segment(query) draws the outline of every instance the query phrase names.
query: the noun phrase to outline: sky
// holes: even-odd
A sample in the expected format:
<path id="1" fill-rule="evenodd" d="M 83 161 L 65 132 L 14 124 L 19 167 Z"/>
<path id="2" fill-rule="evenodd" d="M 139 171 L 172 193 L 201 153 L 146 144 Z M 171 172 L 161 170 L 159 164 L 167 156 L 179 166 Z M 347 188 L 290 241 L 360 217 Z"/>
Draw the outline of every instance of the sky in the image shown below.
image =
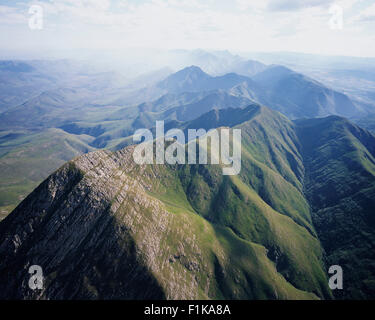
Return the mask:
<path id="1" fill-rule="evenodd" d="M 33 1 L 0 0 L 0 41 L 1 51 L 24 54 L 33 52 L 37 54 L 69 50 L 125 50 L 129 48 L 184 49 L 228 50 L 234 52 L 286 51 L 330 55 L 375 57 L 375 0 L 369 0 L 188 0 L 55 0 Z M 30 13 L 30 8 L 36 5 L 43 10 L 43 29 L 30 28 L 30 19 L 35 22 L 35 11 Z M 340 12 L 342 12 L 342 24 L 340 24 Z"/>

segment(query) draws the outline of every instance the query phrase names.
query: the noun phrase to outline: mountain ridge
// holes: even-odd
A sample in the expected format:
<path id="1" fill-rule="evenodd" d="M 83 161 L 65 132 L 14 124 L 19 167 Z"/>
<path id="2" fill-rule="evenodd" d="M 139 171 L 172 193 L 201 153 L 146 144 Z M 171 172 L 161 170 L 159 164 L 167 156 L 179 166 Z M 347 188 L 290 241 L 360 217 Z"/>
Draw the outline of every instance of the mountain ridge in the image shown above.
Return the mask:
<path id="1" fill-rule="evenodd" d="M 312 175 L 303 152 L 311 143 L 302 137 L 307 125 L 293 123 L 281 114 L 265 107 L 255 106 L 242 109 L 232 109 L 239 113 L 249 111 L 246 121 L 235 124 L 233 128 L 241 128 L 243 137 L 242 170 L 239 176 L 223 177 L 219 165 L 137 166 L 132 160 L 133 145 L 116 152 L 98 151 L 84 155 L 68 163 L 54 173 L 20 204 L 13 213 L 0 223 L 0 271 L 0 291 L 8 297 L 71 299 L 126 298 L 209 299 L 296 299 L 331 298 L 324 261 L 324 253 L 317 236 L 324 238 L 320 224 L 316 232 L 314 226 L 316 205 L 313 200 L 313 217 L 310 212 L 309 202 L 304 197 L 305 174 Z M 45 266 L 47 288 L 37 296 L 28 289 L 25 274 L 27 266 L 40 263 Z M 130 287 L 108 286 L 101 283 L 124 283 L 128 270 L 136 270 Z M 224 109 L 209 111 L 208 118 L 220 112 L 225 120 L 231 112 Z M 311 121 L 328 121 L 328 130 L 335 130 L 335 116 L 327 120 L 319 119 Z M 326 136 L 322 130 L 321 140 L 335 144 L 335 137 Z M 343 146 L 349 147 L 351 138 L 344 132 Z M 363 130 L 357 134 L 365 138 L 375 139 L 371 134 Z M 366 153 L 367 148 L 362 143 L 354 147 Z M 149 290 L 136 290 L 144 285 L 142 281 L 148 283 Z M 353 294 L 358 289 L 349 285 L 348 293 Z M 367 184 L 374 178 L 364 176 Z M 310 196 L 315 193 L 307 186 Z M 107 255 L 115 249 L 118 254 Z M 83 251 L 86 259 L 79 258 Z M 31 226 L 21 232 L 23 226 Z M 111 267 L 110 262 L 118 261 Z M 361 172 L 354 168 L 353 173 Z"/>

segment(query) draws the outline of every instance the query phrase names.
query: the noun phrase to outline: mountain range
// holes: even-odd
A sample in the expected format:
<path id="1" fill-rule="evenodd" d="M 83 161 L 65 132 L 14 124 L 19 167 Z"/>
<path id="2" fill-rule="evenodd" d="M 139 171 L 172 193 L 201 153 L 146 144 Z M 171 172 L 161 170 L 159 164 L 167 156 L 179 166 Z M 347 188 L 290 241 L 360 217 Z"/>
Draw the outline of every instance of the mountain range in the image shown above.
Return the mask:
<path id="1" fill-rule="evenodd" d="M 374 290 L 374 215 L 375 136 L 338 116 L 292 122 L 278 112 L 254 104 L 244 108 L 214 110 L 193 121 L 198 125 L 238 128 L 242 130 L 242 170 L 238 176 L 223 176 L 219 165 L 136 165 L 132 157 L 133 146 L 113 152 L 103 150 L 86 154 L 67 163 L 41 183 L 0 225 L 0 292 L 3 299 L 199 299 L 331 299 L 335 295 L 339 298 L 370 298 Z M 336 295 L 328 287 L 327 267 L 332 264 L 343 265 L 345 277 L 345 288 Z M 27 268 L 35 264 L 43 266 L 46 287 L 38 292 L 28 289 Z M 186 121 L 181 127 L 189 128 L 195 125 Z"/>
<path id="2" fill-rule="evenodd" d="M 3 217 L 35 186 L 35 176 L 45 178 L 65 160 L 70 158 L 65 156 L 55 164 L 41 167 L 37 163 L 38 155 L 36 151 L 51 129 L 54 135 L 61 135 L 60 140 L 69 139 L 62 146 L 62 154 L 72 155 L 69 141 L 78 139 L 84 147 L 79 150 L 91 150 L 99 148 L 119 149 L 131 143 L 131 136 L 136 129 L 152 127 L 156 120 L 175 121 L 189 121 L 213 109 L 218 109 L 242 107 L 257 102 L 282 112 L 291 118 L 323 116 L 335 114 L 351 118 L 371 129 L 372 127 L 371 116 L 359 122 L 355 119 L 369 111 L 345 95 L 330 89 L 312 79 L 281 66 L 267 66 L 252 60 L 246 61 L 233 58 L 228 66 L 242 74 L 230 73 L 223 75 L 211 76 L 195 65 L 171 74 L 166 68 L 150 73 L 128 82 L 115 73 L 99 72 L 92 68 L 65 61 L 54 62 L 42 61 L 8 61 L 2 62 L 5 95 L 9 95 L 8 101 L 24 101 L 18 105 L 6 104 L 0 114 L 0 165 L 7 169 L 10 159 L 17 149 L 37 145 L 30 150 L 36 150 L 30 154 L 20 153 L 18 162 L 31 169 L 25 174 L 21 171 L 10 170 L 11 174 L 0 174 L 3 183 L 0 187 L 0 212 Z M 28 83 L 33 84 L 27 98 L 20 94 L 19 88 L 26 88 Z M 51 153 L 47 158 L 55 158 L 53 149 L 48 149 Z M 229 58 L 223 53 L 220 57 Z M 216 63 L 222 62 L 221 58 Z"/>
<path id="3" fill-rule="evenodd" d="M 209 53 L 198 50 L 193 52 L 179 51 L 171 55 L 193 64 L 175 72 L 166 67 L 129 79 L 114 71 L 108 72 L 82 64 L 65 61 L 0 61 L 0 224 L 0 299 L 373 299 L 375 290 L 375 210 L 375 158 L 374 111 L 370 94 L 362 95 L 327 86 L 324 76 L 317 79 L 281 65 L 268 65 L 224 52 Z M 241 129 L 242 137 L 241 172 L 236 176 L 222 176 L 222 165 L 137 165 L 133 159 L 133 135 L 136 129 L 146 128 L 155 134 L 155 122 L 165 120 L 165 129 L 179 128 L 186 134 L 188 129 Z M 45 277 L 44 290 L 30 291 L 28 268 L 32 265 L 41 265 Z M 344 289 L 330 290 L 328 268 L 333 265 L 343 266 Z M 354 71 L 348 74 L 363 75 Z"/>

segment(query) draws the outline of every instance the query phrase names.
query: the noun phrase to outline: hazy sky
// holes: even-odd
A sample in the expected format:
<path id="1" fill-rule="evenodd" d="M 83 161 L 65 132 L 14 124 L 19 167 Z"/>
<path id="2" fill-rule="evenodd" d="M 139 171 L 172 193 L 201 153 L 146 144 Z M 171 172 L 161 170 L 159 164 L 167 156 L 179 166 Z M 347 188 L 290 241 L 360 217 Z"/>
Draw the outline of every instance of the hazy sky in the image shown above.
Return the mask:
<path id="1" fill-rule="evenodd" d="M 163 48 L 172 49 L 224 49 L 232 51 L 289 51 L 338 55 L 375 56 L 375 4 L 374 0 L 240 0 L 57 0 L 32 1 L 0 0 L 0 43 L 2 51 L 35 52 L 66 49 L 121 49 L 131 47 Z M 32 4 L 40 5 L 43 9 L 43 30 L 30 30 L 29 25 L 29 9 Z M 332 10 L 333 3 L 343 9 L 343 29 L 331 28 L 329 22 L 333 15 Z"/>

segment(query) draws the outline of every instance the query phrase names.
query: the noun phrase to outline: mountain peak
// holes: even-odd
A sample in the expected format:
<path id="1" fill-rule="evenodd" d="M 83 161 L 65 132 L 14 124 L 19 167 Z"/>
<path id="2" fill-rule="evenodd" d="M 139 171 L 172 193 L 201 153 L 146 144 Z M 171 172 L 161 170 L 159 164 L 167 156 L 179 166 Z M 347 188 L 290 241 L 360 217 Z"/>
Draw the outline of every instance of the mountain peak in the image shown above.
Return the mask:
<path id="1" fill-rule="evenodd" d="M 191 66 L 183 69 L 169 76 L 163 81 L 159 82 L 158 87 L 164 89 L 166 89 L 171 92 L 190 91 L 195 91 L 200 87 L 200 83 L 212 77 L 203 71 L 203 70 L 196 66 Z"/>
<path id="2" fill-rule="evenodd" d="M 259 80 L 267 81 L 271 80 L 268 78 L 279 79 L 288 76 L 292 74 L 297 74 L 294 71 L 284 66 L 273 64 L 275 65 L 271 65 L 265 69 L 265 70 L 254 76 L 254 79 Z"/>
<path id="3" fill-rule="evenodd" d="M 190 66 L 185 68 L 175 73 L 174 75 L 180 75 L 194 77 L 206 77 L 206 78 L 210 77 L 208 74 L 203 71 L 200 67 L 193 65 Z"/>

